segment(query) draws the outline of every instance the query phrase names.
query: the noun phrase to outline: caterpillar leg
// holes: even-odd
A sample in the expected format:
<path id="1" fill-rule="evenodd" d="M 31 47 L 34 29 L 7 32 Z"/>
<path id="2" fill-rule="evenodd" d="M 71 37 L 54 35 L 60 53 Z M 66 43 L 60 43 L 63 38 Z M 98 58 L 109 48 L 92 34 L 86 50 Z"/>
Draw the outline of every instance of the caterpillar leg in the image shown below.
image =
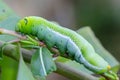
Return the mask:
<path id="1" fill-rule="evenodd" d="M 54 52 L 53 57 L 56 57 L 60 55 L 60 53 L 57 49 L 53 48 L 51 48 L 51 51 Z"/>
<path id="2" fill-rule="evenodd" d="M 103 76 L 108 80 L 119 80 L 119 78 L 116 73 L 115 73 L 112 71 L 107 71 L 109 72 L 105 72 L 105 73 L 101 75 Z"/>

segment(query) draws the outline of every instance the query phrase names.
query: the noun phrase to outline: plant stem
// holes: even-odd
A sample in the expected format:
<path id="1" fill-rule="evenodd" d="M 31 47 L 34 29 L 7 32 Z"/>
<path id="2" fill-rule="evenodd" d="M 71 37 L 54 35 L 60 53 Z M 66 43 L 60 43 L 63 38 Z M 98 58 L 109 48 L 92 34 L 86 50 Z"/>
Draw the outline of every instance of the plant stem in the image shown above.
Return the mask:
<path id="1" fill-rule="evenodd" d="M 93 76 L 87 73 L 79 71 L 75 69 L 70 66 L 66 65 L 65 64 L 60 62 L 56 62 L 57 68 L 56 74 L 57 73 L 58 73 L 64 76 L 69 78 L 71 80 L 99 80 L 99 78 Z"/>
<path id="2" fill-rule="evenodd" d="M 0 29 L 0 34 L 5 34 L 15 36 L 21 39 L 25 39 L 27 37 L 23 36 L 22 36 L 18 34 L 14 31 L 9 30 L 1 28 Z"/>
<path id="3" fill-rule="evenodd" d="M 16 60 L 19 60 L 16 53 L 17 49 L 16 51 L 16 46 L 11 44 L 7 44 L 9 45 L 6 45 L 3 51 L 3 54 Z M 22 48 L 21 51 L 22 49 L 22 53 L 24 58 L 26 62 L 30 62 L 31 57 L 33 53 L 33 51 L 30 51 Z M 0 47 L 2 47 L 5 42 L 0 41 Z"/>

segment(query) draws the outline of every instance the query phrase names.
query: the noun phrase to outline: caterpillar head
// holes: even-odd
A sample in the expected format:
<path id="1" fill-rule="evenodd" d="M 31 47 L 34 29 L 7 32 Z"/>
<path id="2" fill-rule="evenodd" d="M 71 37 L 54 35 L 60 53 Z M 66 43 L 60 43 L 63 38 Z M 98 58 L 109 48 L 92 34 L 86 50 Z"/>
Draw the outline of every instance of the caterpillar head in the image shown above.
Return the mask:
<path id="1" fill-rule="evenodd" d="M 31 17 L 26 17 L 18 21 L 17 26 L 16 24 L 15 30 L 16 32 L 20 32 L 26 34 L 30 34 L 32 32 L 32 28 L 39 22 L 35 20 L 38 20 L 33 16 L 29 16 Z"/>
<path id="2" fill-rule="evenodd" d="M 30 31 L 31 28 L 30 28 L 32 24 L 30 19 L 28 18 L 30 17 L 26 17 L 18 21 L 17 26 L 16 24 L 15 30 L 16 32 L 20 32 L 25 33 L 25 34 L 30 33 L 31 29 Z"/>

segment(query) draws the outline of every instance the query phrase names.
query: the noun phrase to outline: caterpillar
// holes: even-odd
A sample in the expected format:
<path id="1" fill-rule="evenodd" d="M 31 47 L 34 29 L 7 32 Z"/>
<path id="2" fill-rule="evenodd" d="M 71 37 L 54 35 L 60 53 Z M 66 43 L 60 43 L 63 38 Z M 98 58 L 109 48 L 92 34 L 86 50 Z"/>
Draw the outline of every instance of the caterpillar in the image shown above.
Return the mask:
<path id="1" fill-rule="evenodd" d="M 16 32 L 20 32 L 26 34 L 35 36 L 40 40 L 45 42 L 45 44 L 49 47 L 47 48 L 51 48 L 55 46 L 57 47 L 61 54 L 62 55 L 66 53 L 68 53 L 67 55 L 74 59 L 77 62 L 84 65 L 85 67 L 94 72 L 100 74 L 104 73 L 110 70 L 110 66 L 102 57 L 97 54 L 91 44 L 85 39 L 80 35 L 74 31 L 67 28 L 64 28 L 61 26 L 52 22 L 40 17 L 32 16 L 28 16 L 30 17 L 26 17 L 22 19 L 18 22 L 16 27 L 15 28 Z"/>

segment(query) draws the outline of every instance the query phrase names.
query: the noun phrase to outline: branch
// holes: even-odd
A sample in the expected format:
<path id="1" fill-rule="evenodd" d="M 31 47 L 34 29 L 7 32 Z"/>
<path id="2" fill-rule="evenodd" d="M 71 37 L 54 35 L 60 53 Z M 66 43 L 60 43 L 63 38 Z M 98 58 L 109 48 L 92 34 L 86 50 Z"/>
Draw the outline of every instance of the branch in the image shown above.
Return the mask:
<path id="1" fill-rule="evenodd" d="M 21 39 L 25 39 L 27 37 L 23 36 L 22 36 L 18 34 L 14 31 L 9 30 L 1 28 L 0 29 L 0 34 L 5 34 L 15 36 Z"/>
<path id="2" fill-rule="evenodd" d="M 71 66 L 66 65 L 63 63 L 59 62 L 55 62 L 57 67 L 57 69 L 56 73 L 63 75 L 63 76 L 67 77 L 72 80 L 99 80 L 99 78 L 93 76 L 87 73 L 80 71 L 77 70 L 72 68 Z"/>
<path id="3" fill-rule="evenodd" d="M 16 51 L 16 46 L 11 44 L 7 44 L 9 45 L 6 45 L 3 51 L 3 54 L 16 60 L 19 60 L 19 58 L 15 56 L 17 56 L 16 52 L 17 50 Z M 21 50 L 24 58 L 26 60 L 24 61 L 30 62 L 31 57 L 33 53 L 33 51 L 30 51 L 22 48 Z M 0 47 L 2 47 L 3 46 L 5 42 L 0 41 Z"/>

